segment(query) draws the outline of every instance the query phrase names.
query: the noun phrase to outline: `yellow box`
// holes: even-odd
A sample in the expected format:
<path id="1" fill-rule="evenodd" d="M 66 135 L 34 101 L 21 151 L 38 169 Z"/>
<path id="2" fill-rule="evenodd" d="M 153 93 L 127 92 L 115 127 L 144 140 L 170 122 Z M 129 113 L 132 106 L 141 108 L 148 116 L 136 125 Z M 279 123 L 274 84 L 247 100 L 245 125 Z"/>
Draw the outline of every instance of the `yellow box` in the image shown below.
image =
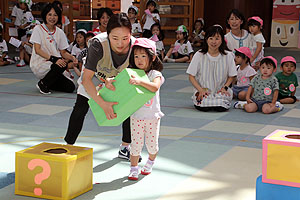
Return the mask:
<path id="1" fill-rule="evenodd" d="M 283 130 L 276 130 L 265 138 L 263 140 L 263 146 L 262 177 L 262 181 L 266 183 L 278 184 L 283 185 L 295 187 L 300 187 L 300 173 L 299 175 L 300 167 L 300 132 L 291 131 Z"/>
<path id="2" fill-rule="evenodd" d="M 15 173 L 15 194 L 48 199 L 61 199 L 65 200 L 74 198 L 92 189 L 93 185 L 92 181 L 93 175 L 93 149 L 91 148 L 82 147 L 49 143 L 42 143 L 18 152 L 16 152 Z"/>

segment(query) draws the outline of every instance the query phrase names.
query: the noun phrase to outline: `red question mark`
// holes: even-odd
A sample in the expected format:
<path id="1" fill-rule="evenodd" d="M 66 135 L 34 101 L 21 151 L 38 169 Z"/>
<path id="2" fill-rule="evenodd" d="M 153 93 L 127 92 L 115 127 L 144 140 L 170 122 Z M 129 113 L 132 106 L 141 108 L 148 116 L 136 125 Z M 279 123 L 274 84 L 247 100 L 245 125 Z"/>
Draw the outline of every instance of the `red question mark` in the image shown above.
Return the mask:
<path id="1" fill-rule="evenodd" d="M 39 166 L 43 168 L 43 171 L 35 176 L 35 183 L 39 185 L 41 184 L 43 180 L 45 180 L 49 177 L 51 173 L 51 169 L 49 163 L 41 159 L 34 159 L 30 161 L 29 160 L 28 167 L 30 170 L 34 170 L 37 166 Z M 38 196 L 42 195 L 42 189 L 40 188 L 34 188 L 34 194 Z"/>

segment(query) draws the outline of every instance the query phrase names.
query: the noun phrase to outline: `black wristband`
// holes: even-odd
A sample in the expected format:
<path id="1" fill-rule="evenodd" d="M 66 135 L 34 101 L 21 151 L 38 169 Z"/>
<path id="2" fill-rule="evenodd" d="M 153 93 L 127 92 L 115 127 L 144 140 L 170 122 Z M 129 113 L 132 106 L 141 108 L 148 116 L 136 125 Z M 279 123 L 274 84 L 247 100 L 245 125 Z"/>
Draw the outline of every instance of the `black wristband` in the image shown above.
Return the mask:
<path id="1" fill-rule="evenodd" d="M 227 92 L 228 89 L 228 86 L 224 86 L 224 88 Z"/>
<path id="2" fill-rule="evenodd" d="M 54 65 L 57 61 L 57 60 L 61 59 L 59 57 L 51 56 L 50 55 L 49 61 L 53 63 Z"/>

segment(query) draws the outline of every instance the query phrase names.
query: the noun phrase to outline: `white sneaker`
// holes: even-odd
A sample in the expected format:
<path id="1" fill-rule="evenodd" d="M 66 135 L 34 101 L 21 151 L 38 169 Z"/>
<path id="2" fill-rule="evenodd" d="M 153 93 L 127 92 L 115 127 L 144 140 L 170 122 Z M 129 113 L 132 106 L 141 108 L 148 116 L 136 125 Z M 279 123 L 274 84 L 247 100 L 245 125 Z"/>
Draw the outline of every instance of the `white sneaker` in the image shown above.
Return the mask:
<path id="1" fill-rule="evenodd" d="M 284 108 L 283 104 L 279 103 L 281 102 L 276 101 L 275 107 L 278 108 L 278 112 L 283 110 Z"/>
<path id="2" fill-rule="evenodd" d="M 152 171 L 153 166 L 154 162 L 155 161 L 150 161 L 148 158 L 148 160 L 142 169 L 141 172 L 142 175 L 149 175 Z"/>
<path id="3" fill-rule="evenodd" d="M 234 103 L 233 107 L 237 109 L 244 109 L 244 108 L 247 103 L 247 101 L 238 101 Z"/>
<path id="4" fill-rule="evenodd" d="M 134 181 L 138 180 L 139 168 L 140 167 L 131 167 L 130 174 L 128 176 L 129 181 L 130 180 L 134 180 Z"/>

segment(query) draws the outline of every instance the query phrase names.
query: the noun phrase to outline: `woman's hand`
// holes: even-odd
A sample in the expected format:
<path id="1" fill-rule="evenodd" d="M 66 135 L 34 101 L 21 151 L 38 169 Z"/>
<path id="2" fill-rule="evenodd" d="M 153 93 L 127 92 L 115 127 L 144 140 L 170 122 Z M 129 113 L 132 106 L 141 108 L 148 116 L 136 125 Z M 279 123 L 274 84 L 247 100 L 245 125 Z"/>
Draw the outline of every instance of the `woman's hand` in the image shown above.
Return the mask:
<path id="1" fill-rule="evenodd" d="M 113 105 L 117 105 L 119 103 L 117 102 L 108 102 L 104 101 L 100 106 L 103 110 L 105 113 L 107 119 L 109 120 L 113 119 L 117 117 L 117 114 L 115 114 L 113 109 Z"/>
<path id="2" fill-rule="evenodd" d="M 115 91 L 115 87 L 112 83 L 116 81 L 112 78 L 107 78 L 105 81 L 105 87 L 113 91 Z"/>
<path id="3" fill-rule="evenodd" d="M 141 80 L 138 79 L 133 75 L 130 76 L 132 77 L 129 81 L 129 83 L 133 85 L 140 85 L 141 84 Z"/>
<path id="4" fill-rule="evenodd" d="M 63 59 L 59 58 L 55 63 L 57 65 L 62 68 L 66 66 L 67 64 L 67 62 Z"/>
<path id="5" fill-rule="evenodd" d="M 223 95 L 230 96 L 230 93 L 223 87 L 216 93 L 221 93 Z"/>
<path id="6" fill-rule="evenodd" d="M 202 98 L 206 98 L 209 94 L 208 90 L 206 89 L 200 89 L 202 90 L 197 90 L 199 91 L 195 94 L 196 98 L 197 101 L 200 102 L 204 99 Z"/>

